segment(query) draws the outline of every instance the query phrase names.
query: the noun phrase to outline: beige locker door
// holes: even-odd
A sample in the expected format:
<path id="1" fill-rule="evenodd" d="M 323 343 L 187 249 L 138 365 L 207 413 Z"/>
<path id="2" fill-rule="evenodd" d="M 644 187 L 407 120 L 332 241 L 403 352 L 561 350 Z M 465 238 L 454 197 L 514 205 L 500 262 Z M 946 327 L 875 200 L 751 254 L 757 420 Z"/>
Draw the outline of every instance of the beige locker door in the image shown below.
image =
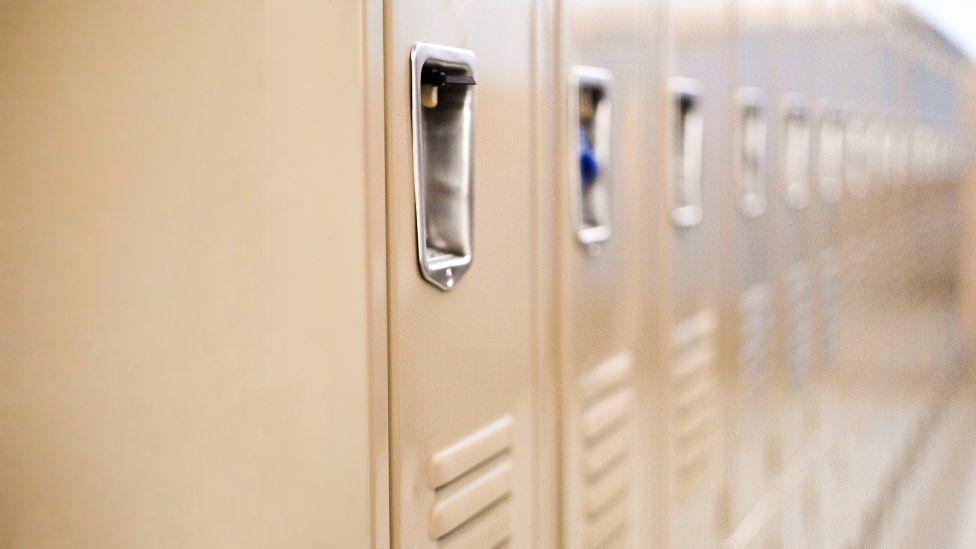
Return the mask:
<path id="1" fill-rule="evenodd" d="M 812 276 L 807 291 L 812 293 L 810 350 L 812 371 L 808 384 L 811 390 L 807 422 L 811 435 L 807 453 L 815 458 L 806 460 L 806 477 L 797 495 L 798 518 L 803 522 L 802 546 L 822 546 L 834 537 L 834 531 L 827 527 L 828 516 L 833 512 L 832 500 L 834 493 L 830 484 L 835 477 L 834 455 L 831 451 L 834 403 L 828 384 L 837 353 L 840 287 L 839 251 L 837 235 L 839 206 L 843 195 L 843 163 L 844 129 L 839 97 L 842 92 L 842 73 L 826 60 L 840 58 L 841 45 L 836 28 L 835 14 L 817 2 L 808 8 L 804 18 L 811 22 L 803 30 L 806 39 L 803 50 L 809 60 L 811 81 L 808 85 L 810 101 L 810 196 L 807 232 L 809 241 L 808 261 Z"/>
<path id="2" fill-rule="evenodd" d="M 0 547 L 362 548 L 370 546 L 369 331 L 367 303 L 376 265 L 369 265 L 364 169 L 367 148 L 382 144 L 382 135 L 365 134 L 364 30 L 362 9 L 373 2 L 98 2 L 56 0 L 5 4 L 0 9 L 0 165 L 4 166 L 0 212 L 0 418 Z"/>
<path id="3" fill-rule="evenodd" d="M 768 250 L 773 239 L 766 208 L 768 181 L 766 147 L 769 141 L 768 63 L 763 55 L 769 43 L 758 30 L 748 25 L 748 18 L 742 18 L 739 35 L 737 87 L 732 98 L 727 100 L 733 131 L 734 178 L 738 181 L 736 198 L 738 203 L 734 211 L 730 210 L 734 256 L 727 259 L 734 270 L 722 285 L 732 327 L 731 348 L 735 363 L 728 378 L 730 394 L 730 411 L 726 437 L 729 442 L 728 482 L 730 491 L 729 512 L 731 526 L 734 530 L 753 509 L 770 483 L 767 454 L 772 441 L 773 418 L 771 377 L 773 333 L 773 315 L 772 300 L 773 266 Z"/>
<path id="4" fill-rule="evenodd" d="M 388 194 L 389 337 L 391 408 L 391 509 L 394 546 L 404 548 L 467 546 L 471 543 L 486 547 L 505 541 L 515 547 L 531 547 L 534 524 L 532 463 L 533 455 L 533 259 L 535 235 L 533 217 L 531 55 L 533 4 L 527 1 L 496 3 L 476 2 L 444 4 L 431 0 L 388 2 L 386 18 L 386 61 Z M 419 271 L 411 119 L 411 52 L 418 41 L 468 50 L 475 56 L 472 161 L 473 172 L 472 264 L 447 292 L 427 282 Z M 437 170 L 458 167 L 464 163 L 464 146 L 443 148 L 430 159 L 450 163 L 430 168 L 435 177 L 455 177 Z M 454 107 L 455 92 L 441 88 L 436 109 Z M 435 133 L 455 119 L 433 115 L 428 130 Z M 439 215 L 439 206 L 433 205 L 427 214 Z M 457 71 L 449 62 L 445 71 Z"/>
<path id="5" fill-rule="evenodd" d="M 561 75 L 557 80 L 562 104 L 558 116 L 560 203 L 557 238 L 560 252 L 558 314 L 562 412 L 563 546 L 572 549 L 588 547 L 649 547 L 651 516 L 647 502 L 653 493 L 651 451 L 658 446 L 655 409 L 660 401 L 651 384 L 654 339 L 650 308 L 657 305 L 651 293 L 658 278 L 651 274 L 659 217 L 654 199 L 664 174 L 654 151 L 664 121 L 657 109 L 660 67 L 655 26 L 656 2 L 588 2 L 566 1 L 560 23 L 565 45 Z M 599 178 L 587 188 L 581 169 L 581 130 L 593 144 L 598 164 Z M 599 198 L 610 202 L 603 215 L 587 220 L 585 213 L 600 208 Z M 589 94 L 598 93 L 594 110 Z M 588 112 L 596 112 L 591 122 Z"/>
<path id="6" fill-rule="evenodd" d="M 728 488 L 721 483 L 725 467 L 723 451 L 726 442 L 723 375 L 728 372 L 728 354 L 721 352 L 727 317 L 720 307 L 718 284 L 728 267 L 725 258 L 729 229 L 725 207 L 731 208 L 733 197 L 730 181 L 731 147 L 727 99 L 730 80 L 729 52 L 731 3 L 727 1 L 698 1 L 669 4 L 670 28 L 673 40 L 670 53 L 669 110 L 668 134 L 671 141 L 668 177 L 670 228 L 669 262 L 670 318 L 667 366 L 668 473 L 668 539 L 671 547 L 710 547 L 718 545 L 730 529 Z"/>
<path id="7" fill-rule="evenodd" d="M 730 512 L 733 531 L 728 541 L 730 547 L 749 547 L 774 546 L 781 537 L 781 514 L 771 512 L 768 498 L 775 493 L 782 465 L 780 456 L 781 438 L 776 354 L 777 334 L 774 297 L 776 281 L 775 260 L 771 252 L 776 236 L 772 201 L 779 199 L 773 188 L 779 141 L 777 118 L 779 114 L 778 101 L 781 85 L 774 72 L 776 52 L 782 47 L 779 12 L 765 2 L 736 2 L 735 30 L 737 39 L 734 124 L 735 134 L 733 155 L 739 194 L 734 226 L 736 277 L 731 277 L 735 290 L 737 379 L 731 404 L 736 424 L 730 455 L 731 495 Z M 746 153 L 749 149 L 762 150 L 761 161 L 752 163 L 757 169 L 747 170 Z M 761 140 L 750 146 L 749 121 L 760 128 Z"/>
<path id="8" fill-rule="evenodd" d="M 840 545 L 853 543 L 860 523 L 856 499 L 860 476 L 856 466 L 860 454 L 857 433 L 859 429 L 857 404 L 863 400 L 857 390 L 858 364 L 863 354 L 860 342 L 860 317 L 864 304 L 861 278 L 864 264 L 864 231 L 869 189 L 867 147 L 867 126 L 869 70 L 874 65 L 869 42 L 869 12 L 863 2 L 844 3 L 841 9 L 842 78 L 845 90 L 840 96 L 844 104 L 845 157 L 844 162 L 844 196 L 837 213 L 839 247 L 837 261 L 842 289 L 840 296 L 839 335 L 836 363 L 830 376 L 832 392 L 836 395 L 829 414 L 837 418 L 836 429 L 834 492 L 831 503 L 831 512 L 825 515 L 830 522 L 831 535 L 826 541 L 838 540 Z"/>
<path id="9" fill-rule="evenodd" d="M 819 197 L 813 175 L 817 92 L 816 87 L 815 27 L 817 14 L 812 0 L 784 5 L 782 15 L 783 38 L 776 52 L 775 71 L 781 82 L 781 95 L 776 99 L 778 112 L 774 119 L 779 139 L 779 157 L 774 169 L 771 206 L 777 236 L 774 247 L 778 282 L 774 298 L 777 309 L 779 375 L 782 401 L 779 415 L 782 432 L 782 484 L 794 473 L 805 478 L 811 474 L 810 462 L 817 449 L 817 389 L 814 382 L 815 302 L 819 263 L 812 232 Z M 816 534 L 817 516 L 794 484 L 783 502 L 783 541 L 789 547 L 802 546 Z"/>
<path id="10" fill-rule="evenodd" d="M 819 419 L 822 457 L 818 466 L 817 505 L 821 528 L 819 543 L 834 547 L 842 543 L 842 484 L 846 455 L 842 442 L 842 401 L 839 397 L 837 379 L 842 329 L 842 250 L 843 243 L 841 217 L 845 201 L 850 199 L 845 186 L 845 141 L 846 123 L 850 114 L 851 77 L 845 70 L 836 68 L 830 59 L 845 61 L 850 54 L 850 34 L 849 8 L 843 4 L 824 4 L 819 7 L 823 16 L 817 31 L 819 36 L 814 43 L 819 52 L 815 56 L 818 75 L 816 85 L 820 91 L 814 133 L 814 183 L 817 188 L 814 217 L 818 254 L 817 303 L 817 357 L 816 376 L 821 408 Z"/>

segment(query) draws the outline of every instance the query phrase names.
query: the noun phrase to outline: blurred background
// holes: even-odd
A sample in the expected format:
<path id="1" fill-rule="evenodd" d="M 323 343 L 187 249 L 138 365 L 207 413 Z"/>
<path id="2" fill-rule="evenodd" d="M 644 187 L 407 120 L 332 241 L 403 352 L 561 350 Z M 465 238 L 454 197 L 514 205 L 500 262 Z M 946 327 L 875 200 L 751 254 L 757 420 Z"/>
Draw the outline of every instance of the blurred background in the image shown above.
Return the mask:
<path id="1" fill-rule="evenodd" d="M 937 2 L 924 2 L 917 0 L 906 0 L 904 4 L 921 16 L 934 28 L 943 34 L 964 52 L 971 60 L 976 52 L 976 40 L 972 37 L 971 26 L 976 14 L 976 9 L 969 3 L 958 0 L 945 0 Z"/>

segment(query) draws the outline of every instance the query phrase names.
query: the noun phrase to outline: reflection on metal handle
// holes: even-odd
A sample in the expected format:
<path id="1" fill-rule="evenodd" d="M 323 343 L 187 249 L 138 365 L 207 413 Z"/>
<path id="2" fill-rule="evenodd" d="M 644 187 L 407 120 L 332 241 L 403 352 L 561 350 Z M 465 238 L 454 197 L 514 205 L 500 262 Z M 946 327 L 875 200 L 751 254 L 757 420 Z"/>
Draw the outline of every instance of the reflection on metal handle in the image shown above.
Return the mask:
<path id="1" fill-rule="evenodd" d="M 810 132 L 808 108 L 805 98 L 798 94 L 788 94 L 783 97 L 785 156 L 784 154 L 785 168 L 784 173 L 785 179 L 786 201 L 794 210 L 802 210 L 808 206 L 810 199 Z"/>
<path id="2" fill-rule="evenodd" d="M 818 101 L 817 109 L 819 122 L 819 131 L 816 137 L 816 165 L 818 189 L 820 197 L 825 203 L 832 204 L 839 202 L 843 194 L 844 160 L 844 128 L 840 111 L 835 102 L 826 98 Z"/>
<path id="3" fill-rule="evenodd" d="M 469 268 L 473 257 L 472 237 L 473 175 L 473 128 L 476 69 L 474 52 L 466 50 L 418 42 L 412 50 L 412 114 L 414 175 L 417 227 L 418 258 L 422 277 L 445 292 L 452 289 Z"/>
<path id="4" fill-rule="evenodd" d="M 746 217 L 755 218 L 763 215 L 767 207 L 766 170 L 767 121 L 765 114 L 765 94 L 759 88 L 743 87 L 738 90 L 737 96 L 739 111 L 737 138 L 737 174 L 739 182 L 739 211 Z"/>
<path id="5" fill-rule="evenodd" d="M 612 74 L 604 68 L 574 66 L 571 73 L 570 92 L 570 115 L 573 149 L 569 157 L 574 160 L 571 172 L 577 174 L 573 178 L 576 188 L 576 237 L 591 256 L 600 255 L 602 244 L 611 237 L 611 210 L 610 206 L 612 173 L 610 165 L 611 123 L 611 94 Z"/>
<path id="6" fill-rule="evenodd" d="M 700 84 L 694 80 L 683 78 L 674 78 L 669 82 L 674 103 L 674 128 L 672 148 L 673 185 L 672 190 L 673 197 L 672 220 L 678 226 L 687 227 L 699 224 L 703 218 L 702 197 L 702 175 L 704 123 L 700 105 Z"/>

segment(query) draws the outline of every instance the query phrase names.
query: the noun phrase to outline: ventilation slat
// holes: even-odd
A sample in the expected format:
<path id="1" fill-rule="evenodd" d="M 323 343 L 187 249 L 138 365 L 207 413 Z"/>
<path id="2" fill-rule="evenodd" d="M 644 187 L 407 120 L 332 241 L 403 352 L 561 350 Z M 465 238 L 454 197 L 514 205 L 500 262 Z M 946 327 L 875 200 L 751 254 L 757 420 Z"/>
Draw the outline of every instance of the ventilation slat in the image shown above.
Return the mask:
<path id="1" fill-rule="evenodd" d="M 772 322 L 770 308 L 771 299 L 769 289 L 765 283 L 757 283 L 742 293 L 739 305 L 740 327 L 740 344 L 738 362 L 747 384 L 754 387 L 757 382 L 766 375 L 766 358 L 765 354 L 769 344 L 769 336 Z"/>
<path id="2" fill-rule="evenodd" d="M 632 394 L 630 390 L 623 390 L 594 405 L 583 416 L 583 433 L 586 440 L 591 441 L 620 423 L 629 416 L 632 400 Z"/>
<path id="3" fill-rule="evenodd" d="M 688 388 L 675 398 L 675 403 L 678 413 L 688 413 L 695 408 L 708 403 L 708 398 L 714 391 L 714 387 L 711 379 L 705 376 L 702 380 Z"/>
<path id="4" fill-rule="evenodd" d="M 435 504 L 431 511 L 430 520 L 430 535 L 435 538 L 439 538 L 447 534 L 492 504 L 510 494 L 512 482 L 512 464 L 509 459 L 492 468 L 459 490 Z"/>
<path id="5" fill-rule="evenodd" d="M 676 348 L 682 348 L 690 345 L 697 338 L 703 335 L 713 333 L 716 327 L 717 321 L 713 312 L 709 310 L 703 311 L 675 326 L 672 331 L 672 339 L 673 343 Z"/>
<path id="6" fill-rule="evenodd" d="M 707 432 L 712 420 L 712 405 L 708 404 L 694 415 L 683 420 L 675 429 L 676 439 L 679 445 L 685 445 L 690 440 L 694 440 L 696 436 Z"/>
<path id="7" fill-rule="evenodd" d="M 715 358 L 715 352 L 711 345 L 711 341 L 707 340 L 702 345 L 676 354 L 673 364 L 673 373 L 678 380 L 688 377 L 696 373 L 704 366 L 711 364 Z"/>
<path id="8" fill-rule="evenodd" d="M 591 517 L 596 517 L 606 510 L 609 504 L 623 495 L 628 489 L 630 467 L 625 462 L 620 466 L 614 467 L 599 479 L 591 484 L 587 492 L 586 503 L 587 514 Z"/>
<path id="9" fill-rule="evenodd" d="M 586 535 L 586 546 L 592 548 L 604 547 L 614 534 L 620 534 L 623 528 L 627 525 L 629 517 L 627 506 L 623 505 L 612 506 L 607 512 L 591 523 Z"/>
<path id="10" fill-rule="evenodd" d="M 512 425 L 513 421 L 511 416 L 506 416 L 469 435 L 449 447 L 437 452 L 431 460 L 429 478 L 431 488 L 438 488 L 452 481 L 481 463 L 492 457 L 509 449 L 512 442 Z"/>
<path id="11" fill-rule="evenodd" d="M 510 538 L 512 533 L 510 520 L 511 514 L 511 501 L 502 501 L 484 513 L 473 519 L 470 523 L 444 539 L 440 545 L 441 549 L 494 549 Z"/>
<path id="12" fill-rule="evenodd" d="M 608 539 L 615 534 L 621 534 L 629 519 L 628 491 L 633 479 L 633 460 L 631 454 L 634 445 L 633 414 L 634 401 L 633 378 L 633 355 L 625 350 L 588 371 L 577 380 L 580 403 L 580 439 L 575 446 L 581 454 L 581 466 L 578 472 L 581 490 L 579 494 L 581 515 L 575 519 L 583 522 L 582 539 L 576 541 L 577 546 L 605 546 Z"/>
<path id="13" fill-rule="evenodd" d="M 609 435 L 599 443 L 586 451 L 584 461 L 585 474 L 589 478 L 596 477 L 605 470 L 608 466 L 617 462 L 631 450 L 632 444 L 632 434 L 630 428 L 622 428 Z"/>
<path id="14" fill-rule="evenodd" d="M 608 391 L 626 382 L 631 376 L 633 359 L 631 353 L 623 352 L 611 358 L 588 372 L 580 379 L 579 384 L 581 396 L 584 401 L 589 401 L 598 395 Z"/>
<path id="15" fill-rule="evenodd" d="M 716 326 L 715 316 L 711 311 L 705 310 L 676 326 L 672 334 L 673 350 L 671 368 L 671 411 L 673 422 L 670 438 L 675 457 L 674 472 L 677 476 L 678 494 L 686 495 L 703 475 L 709 462 L 715 410 L 715 381 L 714 364 L 716 357 L 714 334 Z M 762 293 L 745 296 L 750 302 L 762 300 Z"/>

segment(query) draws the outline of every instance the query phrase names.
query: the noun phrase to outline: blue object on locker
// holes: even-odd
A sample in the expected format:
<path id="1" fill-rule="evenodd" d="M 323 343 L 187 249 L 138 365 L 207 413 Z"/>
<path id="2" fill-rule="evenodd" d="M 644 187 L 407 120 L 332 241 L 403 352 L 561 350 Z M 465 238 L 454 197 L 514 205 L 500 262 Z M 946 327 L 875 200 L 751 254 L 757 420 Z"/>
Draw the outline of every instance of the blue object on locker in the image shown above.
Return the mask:
<path id="1" fill-rule="evenodd" d="M 579 133 L 579 146 L 580 168 L 581 184 L 584 189 L 588 189 L 596 180 L 599 174 L 599 166 L 591 143 L 585 131 L 581 129 Z"/>

